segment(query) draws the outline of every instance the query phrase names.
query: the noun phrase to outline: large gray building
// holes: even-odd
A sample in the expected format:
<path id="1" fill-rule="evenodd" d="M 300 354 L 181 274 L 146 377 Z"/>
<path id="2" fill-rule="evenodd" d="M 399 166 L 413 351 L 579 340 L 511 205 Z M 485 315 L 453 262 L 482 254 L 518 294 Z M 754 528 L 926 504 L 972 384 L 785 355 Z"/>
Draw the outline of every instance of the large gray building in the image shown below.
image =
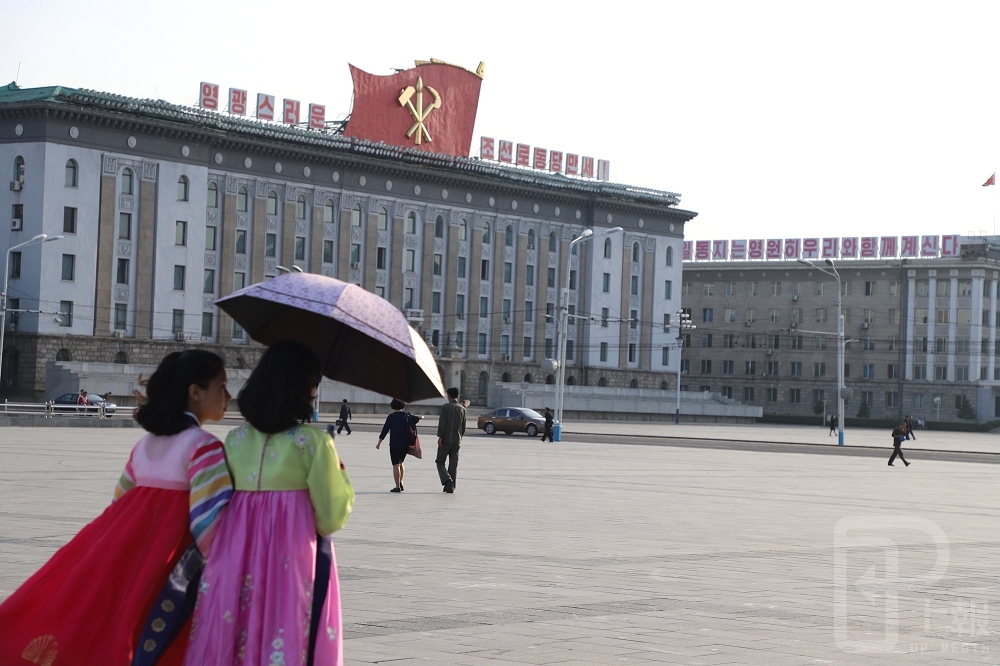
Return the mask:
<path id="1" fill-rule="evenodd" d="M 865 402 L 873 418 L 896 418 L 910 414 L 930 420 L 956 420 L 964 397 L 982 421 L 1000 417 L 1000 355 L 998 293 L 1000 263 L 994 238 L 963 238 L 961 255 L 953 258 L 836 261 L 842 280 L 842 303 L 846 334 L 845 383 L 854 390 L 845 414 L 854 417 Z M 834 278 L 802 263 L 783 261 L 685 262 L 682 301 L 697 328 L 687 334 L 683 351 L 681 386 L 684 390 L 713 392 L 740 402 L 762 406 L 765 414 L 811 415 L 826 402 L 826 413 L 836 412 L 837 351 L 837 284 Z"/>
<path id="2" fill-rule="evenodd" d="M 541 371 L 543 358 L 555 356 L 555 308 L 568 271 L 571 313 L 593 317 L 595 323 L 570 325 L 568 384 L 660 388 L 673 360 L 666 351 L 674 337 L 660 323 L 680 306 L 681 245 L 685 224 L 696 215 L 680 208 L 677 194 L 348 139 L 331 129 L 321 131 L 252 120 L 167 103 L 59 87 L 22 90 L 12 85 L 0 90 L 0 166 L 9 176 L 0 192 L 0 210 L 11 210 L 9 233 L 0 234 L 0 253 L 41 233 L 65 237 L 10 253 L 7 330 L 0 397 L 45 399 L 45 376 L 58 363 L 153 365 L 165 352 L 192 345 L 213 348 L 237 368 L 254 364 L 259 348 L 213 304 L 216 299 L 292 266 L 356 283 L 399 306 L 448 366 L 447 383 L 461 384 L 464 394 L 484 401 L 490 381 L 552 381 Z M 626 229 L 569 251 L 570 240 L 589 227 L 597 232 L 617 226 Z"/>

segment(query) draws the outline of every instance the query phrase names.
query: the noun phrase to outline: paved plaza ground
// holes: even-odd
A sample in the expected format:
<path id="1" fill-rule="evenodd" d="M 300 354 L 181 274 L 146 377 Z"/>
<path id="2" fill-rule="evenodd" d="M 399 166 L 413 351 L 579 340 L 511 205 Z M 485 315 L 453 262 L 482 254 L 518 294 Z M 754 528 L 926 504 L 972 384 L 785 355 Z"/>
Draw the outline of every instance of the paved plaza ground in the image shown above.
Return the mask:
<path id="1" fill-rule="evenodd" d="M 375 451 L 376 419 L 360 419 L 355 434 L 336 438 L 358 495 L 353 516 L 335 540 L 343 598 L 346 664 L 437 664 L 881 664 L 1000 663 L 1000 521 L 997 516 L 999 457 L 983 452 L 964 462 L 934 459 L 930 453 L 910 446 L 911 467 L 887 467 L 885 433 L 872 433 L 871 445 L 832 455 L 752 449 L 698 448 L 695 438 L 762 436 L 775 428 L 597 423 L 568 427 L 564 442 L 552 444 L 521 436 L 470 434 L 462 448 L 458 489 L 454 495 L 442 494 L 432 460 L 408 460 L 404 494 L 393 494 L 388 451 Z M 108 503 L 115 480 L 139 431 L 118 429 L 2 428 L 0 432 L 0 599 L 7 595 Z M 990 451 L 997 436 L 928 432 L 926 448 Z M 585 434 L 616 434 L 616 441 L 589 441 Z M 826 432 L 816 428 L 802 430 L 822 445 Z M 433 449 L 432 428 L 422 428 L 425 449 Z M 673 441 L 649 437 L 677 427 Z"/>

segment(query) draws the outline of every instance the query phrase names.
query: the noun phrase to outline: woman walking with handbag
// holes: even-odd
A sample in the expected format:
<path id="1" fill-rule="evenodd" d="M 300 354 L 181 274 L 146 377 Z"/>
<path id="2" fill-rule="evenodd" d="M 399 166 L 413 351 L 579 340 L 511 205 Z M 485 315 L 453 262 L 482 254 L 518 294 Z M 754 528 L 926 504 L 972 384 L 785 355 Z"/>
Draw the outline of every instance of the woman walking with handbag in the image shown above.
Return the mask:
<path id="1" fill-rule="evenodd" d="M 389 446 L 390 456 L 393 467 L 393 475 L 395 486 L 390 492 L 400 492 L 404 491 L 403 480 L 405 472 L 403 463 L 411 445 L 409 432 L 411 427 L 415 426 L 416 420 L 420 417 L 415 417 L 403 411 L 407 405 L 402 401 L 394 398 L 390 404 L 392 411 L 387 417 L 375 448 L 378 449 L 388 433 L 389 437 Z"/>

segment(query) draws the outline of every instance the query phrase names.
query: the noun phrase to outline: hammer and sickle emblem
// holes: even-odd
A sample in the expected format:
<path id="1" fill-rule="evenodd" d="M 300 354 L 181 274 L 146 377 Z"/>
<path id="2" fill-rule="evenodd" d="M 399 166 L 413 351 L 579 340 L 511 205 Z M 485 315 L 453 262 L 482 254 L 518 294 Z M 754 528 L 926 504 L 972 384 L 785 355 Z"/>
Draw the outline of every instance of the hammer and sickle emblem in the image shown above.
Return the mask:
<path id="1" fill-rule="evenodd" d="M 427 129 L 424 122 L 433 110 L 441 108 L 442 104 L 441 97 L 433 87 L 427 86 L 426 89 L 434 96 L 434 101 L 425 110 L 423 103 L 424 86 L 419 76 L 416 87 L 409 86 L 402 90 L 398 100 L 400 105 L 408 109 L 414 122 L 405 135 L 410 139 L 416 133 L 415 143 L 419 145 L 425 139 L 432 143 L 432 138 Z M 413 103 L 412 98 L 416 94 L 416 107 Z"/>

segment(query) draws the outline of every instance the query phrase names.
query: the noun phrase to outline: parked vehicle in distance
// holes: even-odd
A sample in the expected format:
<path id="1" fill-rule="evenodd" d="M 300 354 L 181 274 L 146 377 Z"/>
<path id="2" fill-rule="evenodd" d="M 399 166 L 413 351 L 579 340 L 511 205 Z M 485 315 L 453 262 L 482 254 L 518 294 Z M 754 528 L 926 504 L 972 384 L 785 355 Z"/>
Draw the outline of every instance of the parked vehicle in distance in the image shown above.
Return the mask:
<path id="1" fill-rule="evenodd" d="M 524 432 L 530 437 L 535 437 L 544 428 L 545 417 L 532 409 L 522 408 L 500 408 L 478 416 L 478 429 L 484 430 L 486 434 L 493 435 L 498 431 L 502 431 L 509 435 L 515 432 Z"/>
<path id="2" fill-rule="evenodd" d="M 100 405 L 103 403 L 105 407 L 105 414 L 114 414 L 117 408 L 116 404 L 107 401 L 100 396 L 94 395 L 88 395 L 89 406 L 77 406 L 78 393 L 67 393 L 59 396 L 53 400 L 55 405 L 80 407 L 75 411 L 90 413 L 98 413 Z M 69 409 L 62 409 L 58 412 L 65 413 L 73 413 Z"/>

